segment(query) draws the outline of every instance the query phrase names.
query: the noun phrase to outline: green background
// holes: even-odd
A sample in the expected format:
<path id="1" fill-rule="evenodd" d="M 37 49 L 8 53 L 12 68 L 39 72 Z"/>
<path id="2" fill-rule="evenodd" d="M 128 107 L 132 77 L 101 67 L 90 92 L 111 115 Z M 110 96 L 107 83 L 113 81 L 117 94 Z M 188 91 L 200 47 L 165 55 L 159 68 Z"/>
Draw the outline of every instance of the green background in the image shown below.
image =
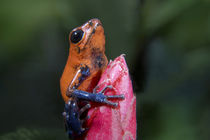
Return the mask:
<path id="1" fill-rule="evenodd" d="M 5 140 L 63 140 L 67 139 L 64 130 L 62 114 L 64 103 L 60 95 L 59 80 L 67 59 L 69 46 L 68 39 L 68 35 L 71 30 L 92 18 L 99 18 L 102 22 L 105 29 L 106 41 L 106 53 L 109 59 L 113 59 L 123 53 L 125 54 L 137 99 L 138 139 L 149 140 L 208 140 L 210 136 L 210 66 L 210 1 L 206 0 L 96 0 L 13 0 L 1 0 L 0 5 L 0 120 L 0 139 Z"/>

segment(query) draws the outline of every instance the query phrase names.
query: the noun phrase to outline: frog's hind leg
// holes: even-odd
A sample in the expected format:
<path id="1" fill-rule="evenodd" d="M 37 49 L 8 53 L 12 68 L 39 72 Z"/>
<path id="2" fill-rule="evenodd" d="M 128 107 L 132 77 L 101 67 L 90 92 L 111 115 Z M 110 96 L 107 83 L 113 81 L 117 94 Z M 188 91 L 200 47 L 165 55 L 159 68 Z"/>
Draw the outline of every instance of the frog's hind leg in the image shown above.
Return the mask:
<path id="1" fill-rule="evenodd" d="M 80 109 L 77 104 L 77 100 L 69 100 L 65 105 L 65 106 L 63 114 L 65 123 L 65 127 L 67 132 L 69 136 L 69 138 L 73 138 L 81 135 L 89 128 L 84 128 L 82 127 L 84 122 L 86 121 L 87 117 L 83 119 L 81 119 L 81 115 L 88 109 L 91 107 L 90 104 L 86 104 L 85 106 Z"/>

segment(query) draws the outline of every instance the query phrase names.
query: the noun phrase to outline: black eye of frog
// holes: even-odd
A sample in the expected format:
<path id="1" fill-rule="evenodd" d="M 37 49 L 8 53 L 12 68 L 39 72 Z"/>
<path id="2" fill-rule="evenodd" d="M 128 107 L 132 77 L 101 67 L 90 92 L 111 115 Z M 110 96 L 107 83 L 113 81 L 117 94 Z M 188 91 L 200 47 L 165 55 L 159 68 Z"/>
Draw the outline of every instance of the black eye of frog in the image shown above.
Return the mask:
<path id="1" fill-rule="evenodd" d="M 72 33 L 70 38 L 71 42 L 75 44 L 79 42 L 83 37 L 84 32 L 80 29 L 77 30 L 73 32 Z"/>

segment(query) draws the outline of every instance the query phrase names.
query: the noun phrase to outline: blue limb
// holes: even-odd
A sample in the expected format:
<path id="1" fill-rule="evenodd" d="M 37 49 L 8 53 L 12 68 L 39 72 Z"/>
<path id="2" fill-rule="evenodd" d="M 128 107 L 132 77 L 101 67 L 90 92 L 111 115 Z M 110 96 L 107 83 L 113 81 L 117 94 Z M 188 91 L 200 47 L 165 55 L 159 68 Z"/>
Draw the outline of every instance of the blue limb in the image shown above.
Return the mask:
<path id="1" fill-rule="evenodd" d="M 82 127 L 84 120 L 80 120 L 80 117 L 82 113 L 86 110 L 90 108 L 90 104 L 87 104 L 82 108 L 80 110 L 77 104 L 77 101 L 75 100 L 69 100 L 65 105 L 63 114 L 65 123 L 65 127 L 68 134 L 69 138 L 74 138 L 81 135 L 87 130 L 86 128 L 82 128 Z"/>
<path id="2" fill-rule="evenodd" d="M 108 88 L 110 87 L 105 87 L 103 90 L 97 93 L 90 93 L 85 91 L 74 89 L 71 95 L 71 96 L 81 100 L 91 101 L 93 102 L 102 103 L 113 106 L 113 107 L 117 107 L 118 104 L 107 100 L 110 99 L 124 99 L 124 95 L 104 95 L 103 92 Z"/>

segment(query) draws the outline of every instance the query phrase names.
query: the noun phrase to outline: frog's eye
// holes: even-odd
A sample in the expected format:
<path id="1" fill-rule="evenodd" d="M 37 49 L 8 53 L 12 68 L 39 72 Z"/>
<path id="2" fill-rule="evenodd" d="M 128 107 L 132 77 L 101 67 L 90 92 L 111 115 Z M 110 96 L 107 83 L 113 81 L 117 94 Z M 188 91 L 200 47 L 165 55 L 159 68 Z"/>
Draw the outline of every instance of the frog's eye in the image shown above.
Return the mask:
<path id="1" fill-rule="evenodd" d="M 79 42 L 83 37 L 84 32 L 80 29 L 77 30 L 73 32 L 72 33 L 70 38 L 71 42 L 75 44 Z"/>

